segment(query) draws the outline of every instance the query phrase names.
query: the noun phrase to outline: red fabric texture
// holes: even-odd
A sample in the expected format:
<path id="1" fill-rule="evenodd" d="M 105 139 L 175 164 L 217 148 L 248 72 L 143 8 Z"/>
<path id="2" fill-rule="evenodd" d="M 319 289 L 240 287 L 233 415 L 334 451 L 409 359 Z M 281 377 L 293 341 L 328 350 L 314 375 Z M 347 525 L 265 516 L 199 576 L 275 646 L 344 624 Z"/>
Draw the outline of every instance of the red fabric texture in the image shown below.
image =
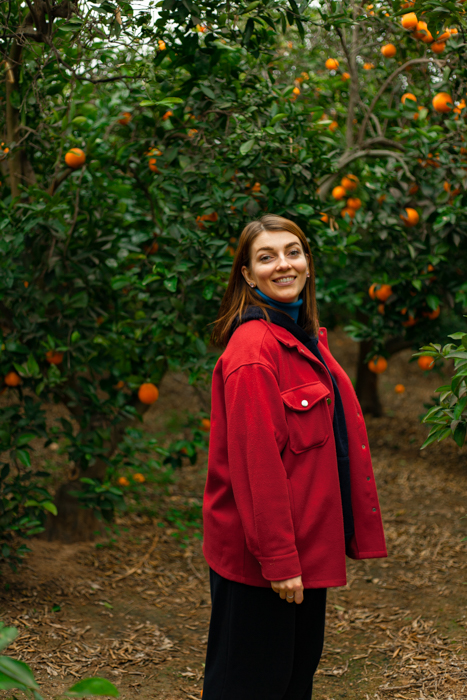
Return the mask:
<path id="1" fill-rule="evenodd" d="M 346 584 L 345 554 L 354 559 L 387 557 L 387 553 L 368 441 L 363 415 L 350 379 L 330 353 L 325 327 L 319 329 L 319 349 L 338 385 L 344 408 L 348 433 L 352 499 L 355 533 L 346 550 L 338 471 L 333 429 L 334 392 L 331 377 L 321 362 L 286 329 L 263 320 L 252 320 L 238 327 L 218 361 L 213 372 L 211 426 L 208 471 L 203 504 L 204 534 L 203 551 L 208 564 L 218 573 L 228 579 L 256 586 L 269 587 L 270 581 L 302 576 L 304 588 L 338 587 Z"/>

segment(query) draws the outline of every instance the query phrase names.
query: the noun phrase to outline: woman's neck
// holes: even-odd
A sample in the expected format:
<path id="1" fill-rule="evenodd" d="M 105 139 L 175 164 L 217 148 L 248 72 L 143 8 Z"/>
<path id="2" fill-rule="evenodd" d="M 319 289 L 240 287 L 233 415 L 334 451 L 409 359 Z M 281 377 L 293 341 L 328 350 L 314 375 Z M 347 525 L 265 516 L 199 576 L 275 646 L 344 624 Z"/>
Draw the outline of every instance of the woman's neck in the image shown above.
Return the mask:
<path id="1" fill-rule="evenodd" d="M 281 302 L 273 299 L 262 292 L 257 288 L 255 290 L 263 300 L 267 301 L 270 305 L 282 311 L 284 311 L 290 315 L 297 324 L 298 320 L 300 306 L 303 304 L 303 300 L 299 298 L 297 301 L 291 302 Z"/>

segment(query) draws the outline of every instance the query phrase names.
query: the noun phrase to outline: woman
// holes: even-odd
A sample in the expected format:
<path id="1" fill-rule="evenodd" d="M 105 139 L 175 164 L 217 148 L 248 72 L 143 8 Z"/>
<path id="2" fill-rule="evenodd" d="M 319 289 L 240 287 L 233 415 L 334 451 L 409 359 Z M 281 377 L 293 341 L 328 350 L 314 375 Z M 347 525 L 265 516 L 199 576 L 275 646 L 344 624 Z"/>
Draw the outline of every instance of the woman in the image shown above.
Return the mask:
<path id="1" fill-rule="evenodd" d="M 212 608 L 202 700 L 311 700 L 314 675 L 323 647 L 326 588 L 346 585 L 345 555 L 355 559 L 386 557 L 387 553 L 364 420 L 350 379 L 332 356 L 327 344 L 326 329 L 318 327 L 312 253 L 304 234 L 295 223 L 271 214 L 247 225 L 241 235 L 230 278 L 213 333 L 213 342 L 225 348 L 213 372 L 211 427 L 208 472 L 203 508 L 205 534 L 203 550 L 210 569 Z"/>

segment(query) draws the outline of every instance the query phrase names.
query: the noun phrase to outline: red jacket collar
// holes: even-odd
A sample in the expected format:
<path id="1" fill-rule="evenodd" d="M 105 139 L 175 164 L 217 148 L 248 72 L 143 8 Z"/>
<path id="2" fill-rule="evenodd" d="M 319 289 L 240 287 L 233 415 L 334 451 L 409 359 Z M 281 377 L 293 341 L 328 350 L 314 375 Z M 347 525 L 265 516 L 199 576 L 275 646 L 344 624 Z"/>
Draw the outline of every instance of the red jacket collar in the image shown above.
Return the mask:
<path id="1" fill-rule="evenodd" d="M 290 348 L 295 347 L 304 355 L 313 362 L 320 362 L 313 353 L 300 342 L 294 335 L 284 328 L 274 323 L 268 323 L 267 326 L 277 340 L 287 347 Z M 319 342 L 323 344 L 328 350 L 327 335 L 327 331 L 325 327 L 319 327 Z M 267 323 L 264 319 L 261 323 Z"/>

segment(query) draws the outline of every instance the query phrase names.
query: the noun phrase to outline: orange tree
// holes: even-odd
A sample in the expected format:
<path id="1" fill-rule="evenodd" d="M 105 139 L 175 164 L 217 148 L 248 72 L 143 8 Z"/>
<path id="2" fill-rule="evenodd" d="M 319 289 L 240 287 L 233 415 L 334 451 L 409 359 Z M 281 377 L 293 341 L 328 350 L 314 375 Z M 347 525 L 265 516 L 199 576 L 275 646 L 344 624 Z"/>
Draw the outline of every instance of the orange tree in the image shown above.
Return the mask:
<path id="1" fill-rule="evenodd" d="M 465 141 L 466 92 L 465 13 L 462 2 L 420 1 L 363 3 L 347 0 L 340 2 L 321 2 L 305 12 L 305 43 L 297 36 L 290 46 L 285 46 L 279 69 L 296 80 L 298 104 L 312 111 L 315 132 L 320 135 L 321 160 L 328 173 L 315 179 L 322 205 L 322 234 L 314 232 L 315 247 L 319 256 L 321 244 L 334 236 L 337 254 L 318 260 L 318 292 L 323 316 L 330 321 L 346 319 L 348 332 L 361 344 L 356 387 L 363 409 L 380 416 L 382 408 L 377 391 L 377 374 L 384 370 L 391 355 L 406 347 L 417 347 L 432 340 L 434 331 L 443 335 L 451 330 L 453 322 L 465 329 L 462 313 L 467 301 L 466 193 L 467 145 Z M 359 250 L 344 256 L 338 244 L 354 236 Z"/>
<path id="2" fill-rule="evenodd" d="M 322 146 L 312 127 L 311 111 L 296 100 L 295 84 L 275 69 L 281 54 L 277 36 L 291 25 L 304 36 L 296 5 L 270 1 L 221 5 L 213 2 L 179 3 L 166 0 L 154 18 L 148 11 L 133 16 L 130 3 L 103 3 L 89 15 L 72 4 L 33 4 L 28 11 L 13 3 L 1 18 L 6 39 L 3 99 L 7 106 L 2 149 L 1 296 L 1 449 L 2 454 L 0 538 L 37 531 L 44 513 L 51 512 L 47 536 L 69 540 L 90 537 L 95 529 L 94 510 L 109 518 L 121 502 L 128 477 L 117 479 L 120 466 L 136 460 L 124 430 L 137 421 L 157 397 L 157 387 L 167 369 L 188 370 L 193 382 L 210 372 L 216 357 L 208 346 L 209 331 L 229 272 L 238 234 L 245 222 L 265 209 L 296 218 L 305 227 L 320 227 L 312 177 L 320 174 Z M 52 503 L 36 472 L 31 442 L 35 437 L 60 443 L 70 462 L 70 471 Z M 63 403 L 72 417 L 50 426 L 45 419 L 44 402 Z M 348 247 L 345 237 L 337 246 L 330 231 L 329 254 Z M 12 488 L 17 493 L 14 512 L 10 507 Z M 166 458 L 168 452 L 154 444 L 151 448 Z M 29 486 L 20 493 L 13 479 Z M 321 233 L 323 255 L 327 244 L 326 232 Z"/>

